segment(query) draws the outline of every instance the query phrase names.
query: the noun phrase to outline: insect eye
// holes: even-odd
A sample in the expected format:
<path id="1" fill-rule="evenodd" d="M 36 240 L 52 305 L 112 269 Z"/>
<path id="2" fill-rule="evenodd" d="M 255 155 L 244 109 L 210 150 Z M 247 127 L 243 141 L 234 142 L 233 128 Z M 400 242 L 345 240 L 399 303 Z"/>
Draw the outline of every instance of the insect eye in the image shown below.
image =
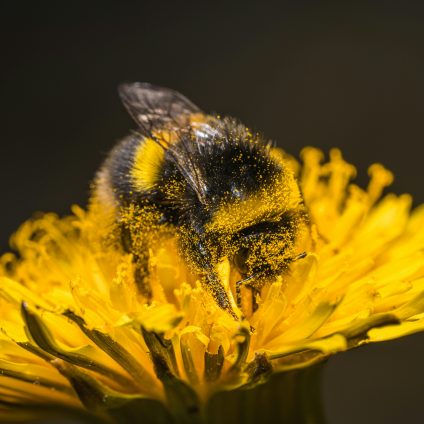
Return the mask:
<path id="1" fill-rule="evenodd" d="M 249 255 L 249 249 L 244 247 L 243 247 L 238 250 L 234 257 L 234 263 L 237 268 L 241 274 L 244 274 L 248 272 L 247 264 L 247 260 Z"/>

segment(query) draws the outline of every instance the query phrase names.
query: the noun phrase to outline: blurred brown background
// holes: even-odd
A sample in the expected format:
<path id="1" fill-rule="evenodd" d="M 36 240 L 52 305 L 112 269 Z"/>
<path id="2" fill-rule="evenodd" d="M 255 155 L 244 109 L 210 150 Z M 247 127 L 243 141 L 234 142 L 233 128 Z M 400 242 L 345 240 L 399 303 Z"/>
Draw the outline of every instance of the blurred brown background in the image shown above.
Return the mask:
<path id="1" fill-rule="evenodd" d="M 67 213 L 72 203 L 85 204 L 91 178 L 110 147 L 133 126 L 123 109 L 116 94 L 117 83 L 128 80 L 146 81 L 174 88 L 182 92 L 207 111 L 215 111 L 236 116 L 275 140 L 288 151 L 297 154 L 304 144 L 314 145 L 326 150 L 334 146 L 340 147 L 348 160 L 357 165 L 360 172 L 359 181 L 365 183 L 367 166 L 376 160 L 383 163 L 396 173 L 395 192 L 412 192 L 417 204 L 424 201 L 423 179 L 424 3 L 403 1 L 356 3 L 345 2 L 287 1 L 274 3 L 240 1 L 188 2 L 30 2 L 3 2 L 1 9 L 1 127 L 0 179 L 2 186 L 0 233 L 0 251 L 6 250 L 9 234 L 36 210 Z M 424 333 L 388 343 L 366 347 L 336 356 L 329 361 L 324 380 L 325 404 L 329 423 L 423 423 L 422 402 L 424 383 Z"/>

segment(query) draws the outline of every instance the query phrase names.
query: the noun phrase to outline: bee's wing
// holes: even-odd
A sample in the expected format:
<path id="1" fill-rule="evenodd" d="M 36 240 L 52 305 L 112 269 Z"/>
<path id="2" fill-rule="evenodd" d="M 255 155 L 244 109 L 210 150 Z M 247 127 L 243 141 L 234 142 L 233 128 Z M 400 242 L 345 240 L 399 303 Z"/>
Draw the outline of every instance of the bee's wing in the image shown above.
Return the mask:
<path id="1" fill-rule="evenodd" d="M 126 109 L 138 125 L 143 135 L 149 137 L 152 135 L 152 131 L 163 127 L 170 124 L 181 125 L 181 118 L 190 114 L 199 113 L 200 109 L 189 100 L 178 92 L 171 89 L 160 87 L 147 83 L 136 83 L 126 83 L 119 86 L 119 94 Z"/>
<path id="2" fill-rule="evenodd" d="M 173 127 L 178 131 L 182 129 L 186 123 L 185 121 L 188 115 L 195 113 L 201 113 L 201 110 L 189 100 L 181 94 L 171 89 L 160 87 L 147 83 L 141 83 L 137 82 L 122 84 L 119 88 L 119 93 L 123 103 L 129 113 L 138 125 L 142 135 L 152 138 L 158 144 L 169 152 L 170 156 L 198 197 L 199 201 L 205 202 L 205 183 L 203 180 L 201 168 L 195 158 L 197 151 L 194 145 L 186 142 L 182 139 L 178 146 L 169 144 L 164 140 L 160 139 L 153 133 L 156 129 Z"/>

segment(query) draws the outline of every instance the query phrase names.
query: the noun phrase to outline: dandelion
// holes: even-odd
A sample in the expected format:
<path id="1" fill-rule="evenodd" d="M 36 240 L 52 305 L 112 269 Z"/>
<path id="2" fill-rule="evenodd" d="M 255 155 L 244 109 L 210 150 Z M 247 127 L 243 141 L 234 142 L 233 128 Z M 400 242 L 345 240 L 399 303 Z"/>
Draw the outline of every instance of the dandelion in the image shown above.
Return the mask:
<path id="1" fill-rule="evenodd" d="M 147 303 L 137 291 L 133 276 L 131 256 L 104 242 L 97 212 L 74 207 L 72 216 L 60 218 L 51 213 L 25 222 L 10 241 L 15 254 L 7 253 L 0 260 L 0 420 L 7 421 L 68 414 L 79 419 L 86 417 L 94 422 L 154 422 L 161 423 L 262 421 L 278 418 L 290 422 L 319 422 L 322 418 L 319 402 L 319 367 L 330 355 L 364 344 L 396 338 L 422 330 L 424 326 L 424 207 L 411 211 L 411 196 L 382 195 L 383 189 L 391 183 L 393 175 L 378 163 L 369 168 L 370 182 L 365 190 L 351 183 L 356 169 L 344 161 L 339 150 L 331 150 L 329 162 L 323 163 L 323 154 L 314 148 L 303 149 L 301 166 L 294 163 L 311 221 L 311 248 L 306 257 L 293 263 L 289 271 L 265 286 L 257 300 L 258 308 L 240 322 L 218 307 L 186 268 L 171 240 L 163 244 L 151 264 L 153 301 Z M 230 297 L 236 294 L 228 263 L 223 261 L 221 273 Z M 249 302 L 247 290 L 242 300 Z"/>

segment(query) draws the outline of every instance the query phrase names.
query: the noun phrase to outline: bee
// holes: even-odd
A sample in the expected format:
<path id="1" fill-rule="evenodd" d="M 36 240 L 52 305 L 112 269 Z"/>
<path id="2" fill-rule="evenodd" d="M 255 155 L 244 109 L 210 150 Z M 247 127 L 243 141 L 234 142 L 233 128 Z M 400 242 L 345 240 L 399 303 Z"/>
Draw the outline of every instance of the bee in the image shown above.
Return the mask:
<path id="1" fill-rule="evenodd" d="M 176 238 L 182 257 L 200 279 L 203 287 L 211 294 L 217 305 L 238 320 L 238 315 L 218 271 L 219 264 L 226 258 L 238 276 L 235 286 L 236 306 L 241 310 L 241 286 L 247 286 L 256 295 L 266 282 L 285 272 L 293 261 L 306 255 L 296 252 L 296 243 L 308 220 L 301 193 L 293 172 L 285 156 L 260 135 L 251 131 L 237 119 L 204 113 L 188 99 L 174 90 L 145 83 L 130 83 L 119 86 L 119 93 L 125 107 L 138 126 L 138 130 L 123 140 L 112 150 L 97 175 L 93 196 L 105 207 L 112 207 L 120 235 L 120 244 L 125 251 L 132 254 L 134 266 L 134 279 L 141 294 L 149 301 L 152 295 L 149 279 L 149 260 L 164 233 Z"/>

